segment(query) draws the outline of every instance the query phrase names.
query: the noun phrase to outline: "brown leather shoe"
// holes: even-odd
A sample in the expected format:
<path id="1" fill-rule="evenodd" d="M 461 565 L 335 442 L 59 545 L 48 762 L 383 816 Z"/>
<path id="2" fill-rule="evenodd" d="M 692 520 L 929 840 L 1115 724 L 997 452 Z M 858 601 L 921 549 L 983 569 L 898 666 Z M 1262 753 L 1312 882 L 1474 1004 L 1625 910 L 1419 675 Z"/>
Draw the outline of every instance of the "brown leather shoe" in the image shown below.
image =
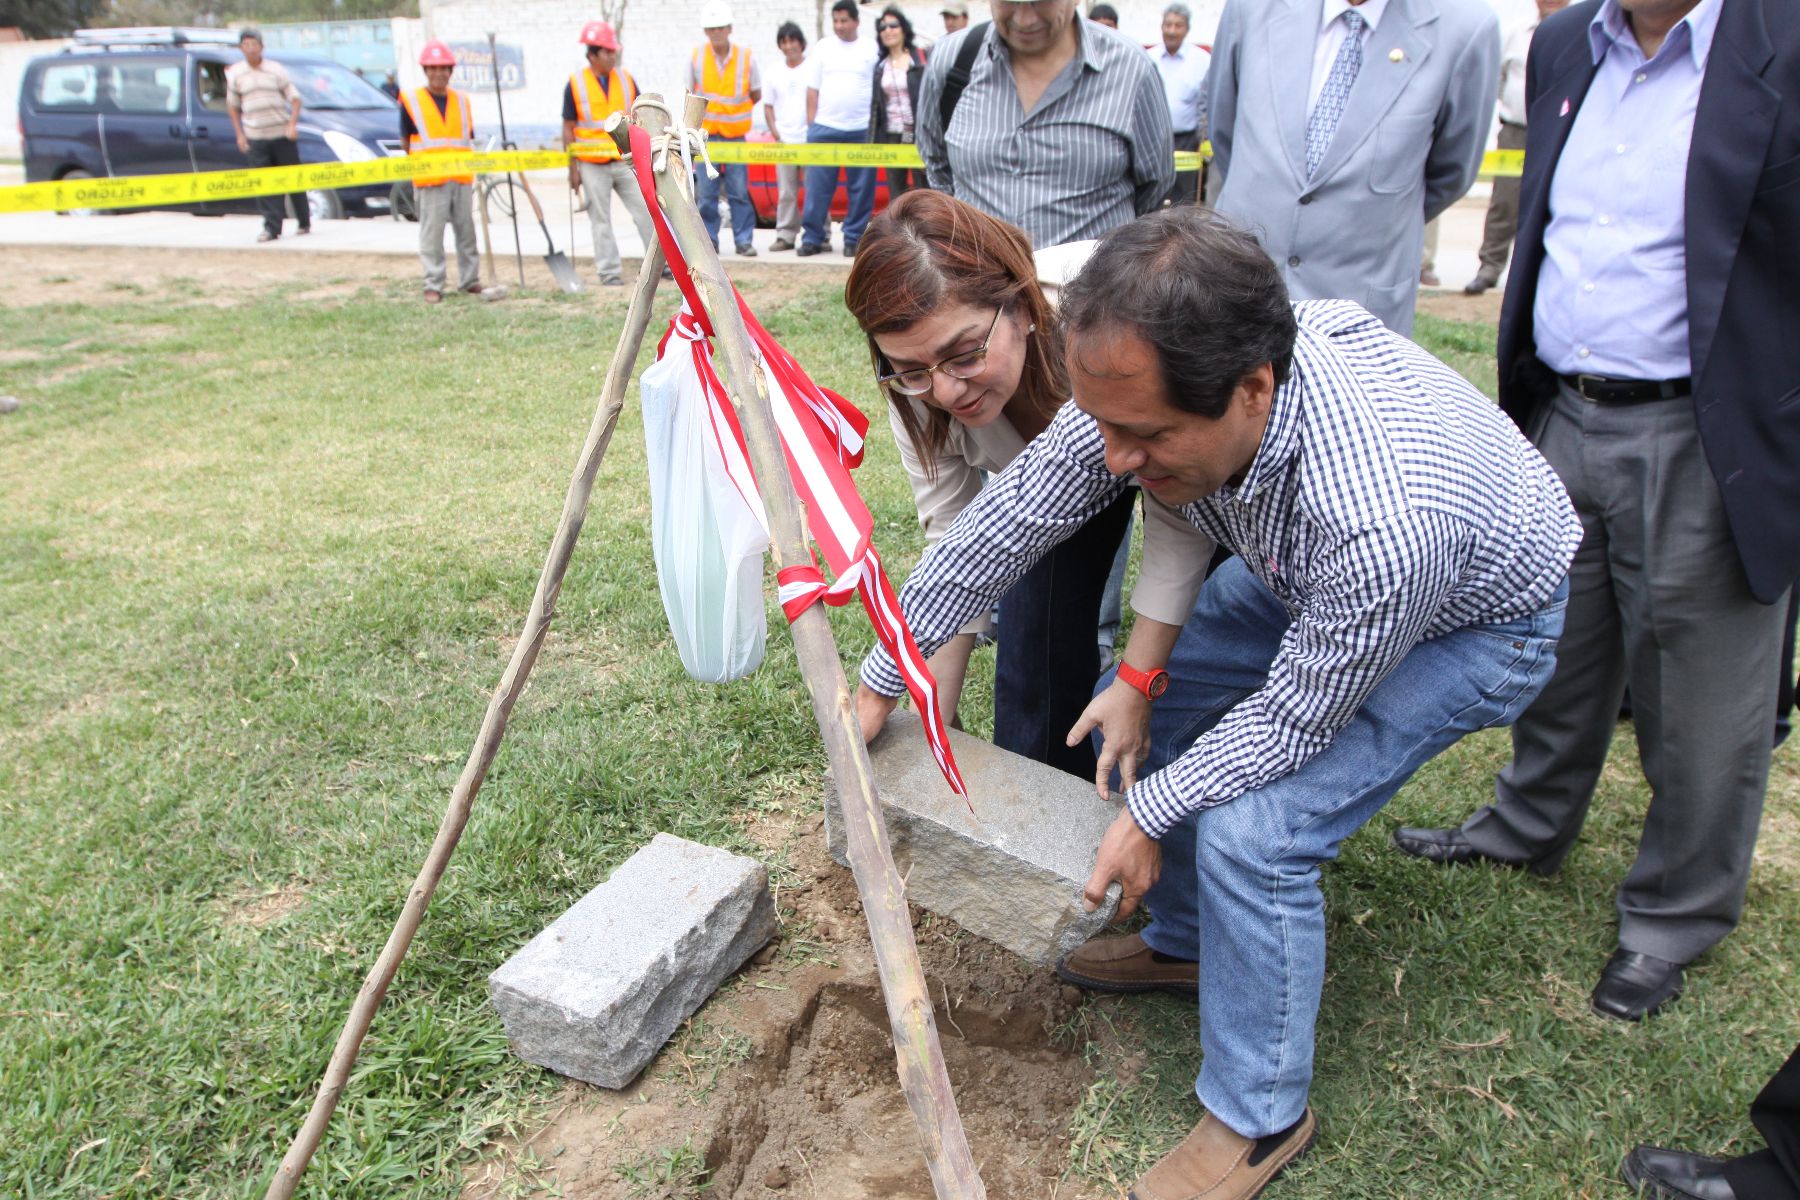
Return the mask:
<path id="1" fill-rule="evenodd" d="M 1199 967 L 1197 963 L 1161 955 L 1151 949 L 1138 934 L 1093 939 L 1056 964 L 1056 972 L 1064 980 L 1086 989 L 1118 993 L 1134 993 L 1165 990 L 1188 996 L 1197 996 Z"/>
<path id="2" fill-rule="evenodd" d="M 1309 1107 L 1300 1121 L 1284 1134 L 1256 1140 L 1242 1137 L 1208 1113 L 1178 1147 L 1135 1184 L 1130 1193 L 1131 1200 L 1247 1200 L 1258 1195 L 1282 1168 L 1299 1158 L 1311 1145 L 1317 1133 L 1317 1119 Z"/>
<path id="3" fill-rule="evenodd" d="M 431 304 L 436 304 L 441 302 L 442 298 L 442 293 L 436 290 L 428 289 L 423 292 L 424 302 Z"/>

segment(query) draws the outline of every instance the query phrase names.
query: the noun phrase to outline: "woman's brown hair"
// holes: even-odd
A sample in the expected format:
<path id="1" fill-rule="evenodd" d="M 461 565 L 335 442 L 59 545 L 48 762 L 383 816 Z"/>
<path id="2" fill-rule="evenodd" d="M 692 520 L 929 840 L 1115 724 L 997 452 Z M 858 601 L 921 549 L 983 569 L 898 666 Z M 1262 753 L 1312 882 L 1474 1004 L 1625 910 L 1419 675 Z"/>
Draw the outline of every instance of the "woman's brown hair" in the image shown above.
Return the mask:
<path id="1" fill-rule="evenodd" d="M 1047 422 L 1068 398 L 1069 386 L 1055 313 L 1038 284 L 1030 242 L 1021 230 L 938 191 L 920 190 L 904 193 L 866 227 L 845 290 L 845 304 L 867 336 L 872 362 L 878 375 L 889 370 L 874 335 L 903 331 L 947 305 L 1017 308 L 1027 325 L 1035 325 L 1035 336 L 1028 337 L 1018 396 Z M 890 392 L 889 400 L 928 471 L 947 441 L 951 417 L 926 404 L 923 424 L 907 398 Z"/>

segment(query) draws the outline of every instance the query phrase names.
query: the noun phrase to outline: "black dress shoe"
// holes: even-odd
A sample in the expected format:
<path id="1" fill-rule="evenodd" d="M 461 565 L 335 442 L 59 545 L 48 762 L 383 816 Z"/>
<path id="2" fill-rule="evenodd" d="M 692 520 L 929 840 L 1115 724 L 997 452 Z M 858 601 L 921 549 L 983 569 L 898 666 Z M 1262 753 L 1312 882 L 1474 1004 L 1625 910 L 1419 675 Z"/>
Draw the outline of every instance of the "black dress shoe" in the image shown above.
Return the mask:
<path id="1" fill-rule="evenodd" d="M 1490 855 L 1479 850 L 1472 845 L 1460 827 L 1432 828 L 1400 827 L 1393 832 L 1392 839 L 1394 845 L 1404 853 L 1441 865 L 1475 862 L 1488 862 L 1512 868 L 1526 868 L 1532 866 L 1530 860 L 1513 860 Z"/>
<path id="2" fill-rule="evenodd" d="M 826 248 L 822 245 L 813 243 L 802 243 L 796 251 L 797 256 L 804 257 L 816 255 L 822 252 Z"/>
<path id="3" fill-rule="evenodd" d="M 1683 964 L 1620 948 L 1613 953 L 1604 968 L 1592 996 L 1592 1006 L 1597 1014 L 1622 1020 L 1637 1021 L 1654 1014 L 1681 994 L 1684 985 Z"/>
<path id="4" fill-rule="evenodd" d="M 1640 1144 L 1625 1157 L 1621 1170 L 1622 1177 L 1635 1194 L 1650 1200 L 1737 1200 L 1736 1194 L 1724 1175 L 1725 1160 Z"/>

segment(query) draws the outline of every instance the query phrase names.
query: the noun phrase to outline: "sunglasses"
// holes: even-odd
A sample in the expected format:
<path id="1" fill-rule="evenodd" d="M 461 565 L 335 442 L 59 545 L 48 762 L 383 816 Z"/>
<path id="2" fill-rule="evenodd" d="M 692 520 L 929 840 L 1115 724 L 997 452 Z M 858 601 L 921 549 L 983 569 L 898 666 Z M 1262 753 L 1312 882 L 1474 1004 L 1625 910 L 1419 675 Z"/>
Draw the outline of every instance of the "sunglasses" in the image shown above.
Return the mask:
<path id="1" fill-rule="evenodd" d="M 899 23 L 890 21 L 878 23 L 877 28 L 878 31 L 896 30 L 904 28 Z"/>

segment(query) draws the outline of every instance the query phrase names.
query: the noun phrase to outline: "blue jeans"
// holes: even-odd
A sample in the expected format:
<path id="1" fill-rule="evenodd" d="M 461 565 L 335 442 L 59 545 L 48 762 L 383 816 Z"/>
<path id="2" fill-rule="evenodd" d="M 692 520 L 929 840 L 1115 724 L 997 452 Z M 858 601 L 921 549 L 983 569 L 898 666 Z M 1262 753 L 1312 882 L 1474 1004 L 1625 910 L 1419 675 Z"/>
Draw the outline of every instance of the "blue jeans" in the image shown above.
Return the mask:
<path id="1" fill-rule="evenodd" d="M 847 212 L 842 226 L 843 248 L 847 251 L 856 247 L 871 217 L 876 187 L 876 172 L 874 168 L 842 168 L 831 166 L 808 166 L 806 170 L 802 238 L 802 245 L 828 245 L 830 238 L 830 207 L 837 188 L 838 172 L 844 171 L 847 190 Z M 867 142 L 868 130 L 844 130 L 812 123 L 808 128 L 807 143 L 861 144 Z"/>
<path id="2" fill-rule="evenodd" d="M 1527 619 L 1463 629 L 1417 644 L 1381 682 L 1331 744 L 1295 772 L 1224 804 L 1195 812 L 1164 834 L 1162 874 L 1145 898 L 1154 918 L 1142 936 L 1155 951 L 1200 962 L 1201 1040 L 1204 1058 L 1195 1093 L 1208 1111 L 1237 1133 L 1254 1139 L 1284 1130 L 1302 1117 L 1312 1076 L 1314 1031 L 1324 977 L 1326 946 L 1320 864 L 1336 857 L 1340 843 L 1367 823 L 1420 766 L 1473 730 L 1513 723 L 1551 677 L 1568 594 L 1566 581 L 1546 607 Z M 1238 702 L 1261 687 L 1290 620 L 1282 603 L 1234 557 L 1209 578 L 1170 658 L 1171 686 L 1153 709 L 1150 756 L 1142 772 L 1161 768 L 1184 751 Z"/>
<path id="3" fill-rule="evenodd" d="M 720 225 L 718 207 L 720 187 L 724 188 L 729 208 L 735 246 L 752 242 L 755 226 L 755 212 L 750 196 L 746 164 L 718 164 L 719 178 L 710 178 L 703 165 L 696 169 L 697 200 L 704 226 L 717 249 Z M 725 138 L 709 135 L 709 141 L 742 143 L 744 138 Z"/>

